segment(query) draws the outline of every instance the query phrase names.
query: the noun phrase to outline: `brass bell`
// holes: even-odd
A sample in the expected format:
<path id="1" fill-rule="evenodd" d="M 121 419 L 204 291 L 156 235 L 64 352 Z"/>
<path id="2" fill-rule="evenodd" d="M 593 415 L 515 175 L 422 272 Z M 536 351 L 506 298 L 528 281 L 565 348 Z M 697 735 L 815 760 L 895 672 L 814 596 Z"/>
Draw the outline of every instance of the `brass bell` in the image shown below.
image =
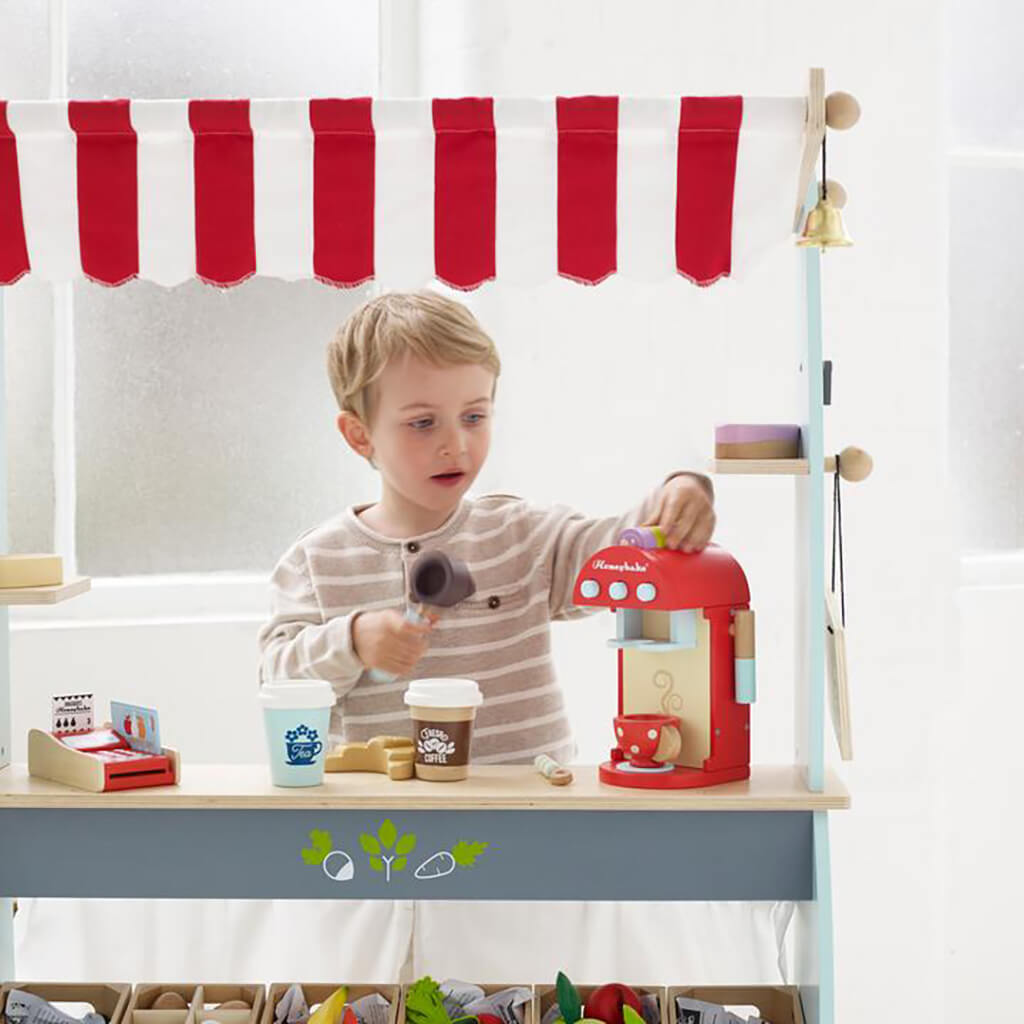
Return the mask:
<path id="1" fill-rule="evenodd" d="M 834 205 L 829 197 L 825 194 L 808 214 L 802 235 L 795 243 L 800 247 L 816 247 L 820 248 L 850 246 L 854 243 L 846 233 L 840 210 Z"/>

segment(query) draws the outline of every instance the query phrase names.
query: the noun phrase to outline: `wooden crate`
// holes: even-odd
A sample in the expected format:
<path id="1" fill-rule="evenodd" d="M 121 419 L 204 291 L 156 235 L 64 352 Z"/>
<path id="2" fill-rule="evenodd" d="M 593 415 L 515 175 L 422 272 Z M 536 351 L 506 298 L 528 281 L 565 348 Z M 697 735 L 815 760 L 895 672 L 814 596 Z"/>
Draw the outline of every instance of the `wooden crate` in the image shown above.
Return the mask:
<path id="1" fill-rule="evenodd" d="M 336 982 L 338 983 L 298 983 L 303 990 L 307 1003 L 311 1007 L 324 1001 L 343 985 L 347 986 L 349 1003 L 368 995 L 378 993 L 388 1000 L 390 1005 L 388 1024 L 397 1024 L 400 999 L 400 989 L 398 985 L 386 984 Z M 271 983 L 263 1012 L 261 1024 L 274 1024 L 274 1015 L 278 1003 L 293 983 Z"/>
<path id="2" fill-rule="evenodd" d="M 657 996 L 659 1003 L 661 1024 L 674 1024 L 667 1015 L 667 1006 L 666 991 L 664 986 L 627 983 L 634 993 L 640 997 L 651 995 Z M 536 986 L 534 999 L 536 1024 L 540 1024 L 549 1008 L 557 1002 L 556 990 L 554 985 Z M 584 1005 L 589 997 L 599 986 L 595 985 L 574 985 Z"/>
<path id="3" fill-rule="evenodd" d="M 805 1024 L 798 988 L 794 986 L 678 986 L 668 988 L 669 1016 L 664 1024 L 679 1024 L 676 1008 L 676 995 L 682 995 L 695 999 L 727 1006 L 756 1007 L 759 1016 L 771 1024 Z M 692 1024 L 704 1024 L 695 1020 Z"/>
<path id="4" fill-rule="evenodd" d="M 5 983 L 0 990 L 0 1024 L 7 1024 L 5 1012 L 8 991 L 15 989 L 31 993 L 51 1002 L 82 1002 L 91 1004 L 95 1010 L 106 1018 L 109 1024 L 122 1024 L 130 1001 L 132 986 L 127 983 L 49 983 L 45 982 L 17 983 Z"/>
<path id="5" fill-rule="evenodd" d="M 523 982 L 493 983 L 471 982 L 481 988 L 487 996 L 509 988 L 524 988 L 530 990 L 532 994 L 531 998 L 524 1004 L 524 1024 L 539 1024 L 540 1019 L 536 1014 L 536 989 L 533 984 Z M 407 1024 L 405 1016 L 405 998 L 409 985 L 402 985 L 401 1024 Z M 466 982 L 468 980 L 460 977 L 460 981 Z"/>

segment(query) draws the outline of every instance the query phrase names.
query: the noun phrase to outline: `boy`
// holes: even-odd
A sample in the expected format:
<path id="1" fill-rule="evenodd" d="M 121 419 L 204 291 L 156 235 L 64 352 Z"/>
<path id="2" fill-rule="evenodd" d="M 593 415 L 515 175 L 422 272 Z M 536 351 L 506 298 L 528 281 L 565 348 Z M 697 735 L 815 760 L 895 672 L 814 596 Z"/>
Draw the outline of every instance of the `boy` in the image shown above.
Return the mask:
<path id="1" fill-rule="evenodd" d="M 375 504 L 355 505 L 300 537 L 279 562 L 272 579 L 272 618 L 260 632 L 263 679 L 313 677 L 329 680 L 338 695 L 331 722 L 331 741 L 361 741 L 380 733 L 408 733 L 409 714 L 402 700 L 409 676 L 464 676 L 477 680 L 485 697 L 473 731 L 473 763 L 528 763 L 541 752 L 563 761 L 573 760 L 574 744 L 550 653 L 550 621 L 584 614 L 570 603 L 576 574 L 591 552 L 614 542 L 622 528 L 640 523 L 661 526 L 669 546 L 698 551 L 709 542 L 715 522 L 711 481 L 697 473 L 674 473 L 638 507 L 618 517 L 588 519 L 564 507 L 540 508 L 507 494 L 465 498 L 488 454 L 499 361 L 495 346 L 466 307 L 433 292 L 383 294 L 355 311 L 328 346 L 328 373 L 340 410 L 336 423 L 347 444 L 381 473 L 381 499 Z M 412 624 L 402 616 L 411 568 L 421 550 L 436 548 L 467 563 L 477 583 L 477 593 L 429 624 Z M 371 668 L 399 677 L 387 682 L 370 675 Z"/>

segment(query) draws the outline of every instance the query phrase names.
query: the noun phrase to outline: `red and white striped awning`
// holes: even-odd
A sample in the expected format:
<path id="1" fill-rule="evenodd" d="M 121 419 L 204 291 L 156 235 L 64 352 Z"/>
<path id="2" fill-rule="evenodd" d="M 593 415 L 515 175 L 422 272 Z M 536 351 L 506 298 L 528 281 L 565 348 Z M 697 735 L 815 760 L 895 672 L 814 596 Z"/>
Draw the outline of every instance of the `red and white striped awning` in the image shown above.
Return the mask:
<path id="1" fill-rule="evenodd" d="M 218 286 L 236 285 L 255 274 L 289 280 L 312 279 L 347 288 L 375 278 L 390 287 L 417 286 L 434 278 L 466 290 L 497 277 L 512 283 L 537 284 L 558 274 L 592 285 L 617 272 L 645 281 L 681 275 L 703 286 L 749 267 L 759 252 L 789 241 L 806 111 L 805 98 L 692 97 L 653 99 L 586 96 L 573 98 L 388 100 L 356 99 L 0 102 L 0 284 L 11 284 L 27 273 L 46 281 L 91 280 L 115 286 L 137 277 L 171 287 L 194 277 Z"/>

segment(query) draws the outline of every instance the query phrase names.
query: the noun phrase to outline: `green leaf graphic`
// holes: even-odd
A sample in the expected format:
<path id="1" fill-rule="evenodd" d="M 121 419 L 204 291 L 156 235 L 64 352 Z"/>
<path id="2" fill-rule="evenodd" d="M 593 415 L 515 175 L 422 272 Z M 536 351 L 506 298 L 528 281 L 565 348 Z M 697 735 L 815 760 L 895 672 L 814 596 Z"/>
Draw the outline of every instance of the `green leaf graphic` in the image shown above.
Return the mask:
<path id="1" fill-rule="evenodd" d="M 415 834 L 404 834 L 398 841 L 395 851 L 398 856 L 406 856 L 414 851 L 416 844 L 416 838 Z"/>
<path id="2" fill-rule="evenodd" d="M 373 856 L 370 861 L 372 870 L 378 872 L 384 872 L 384 861 L 379 857 Z"/>
<path id="3" fill-rule="evenodd" d="M 360 845 L 365 852 L 371 855 L 380 855 L 381 851 L 380 845 L 375 837 L 367 833 L 364 833 L 359 836 Z"/>
<path id="4" fill-rule="evenodd" d="M 392 865 L 392 871 L 401 871 L 405 869 L 407 862 L 407 858 L 403 857 L 398 857 Z"/>
<path id="5" fill-rule="evenodd" d="M 452 855 L 458 865 L 462 867 L 473 867 L 477 858 L 485 852 L 489 844 L 474 841 L 470 842 L 461 840 L 452 848 Z"/>
<path id="6" fill-rule="evenodd" d="M 306 864 L 313 865 L 322 864 L 331 851 L 333 843 L 330 832 L 318 830 L 313 830 L 309 833 L 311 848 L 302 848 L 301 855 L 303 860 Z"/>
<path id="7" fill-rule="evenodd" d="M 622 1012 L 624 1024 L 645 1024 L 644 1019 L 630 1006 L 624 1003 L 622 1007 Z"/>
<path id="8" fill-rule="evenodd" d="M 568 1024 L 575 1024 L 582 1016 L 582 1004 L 577 990 L 564 973 L 559 972 L 556 981 L 556 998 L 564 1020 Z"/>
<path id="9" fill-rule="evenodd" d="M 382 845 L 385 849 L 390 849 L 394 845 L 397 838 L 397 829 L 391 820 L 388 819 L 383 822 L 378 831 L 378 836 Z"/>

